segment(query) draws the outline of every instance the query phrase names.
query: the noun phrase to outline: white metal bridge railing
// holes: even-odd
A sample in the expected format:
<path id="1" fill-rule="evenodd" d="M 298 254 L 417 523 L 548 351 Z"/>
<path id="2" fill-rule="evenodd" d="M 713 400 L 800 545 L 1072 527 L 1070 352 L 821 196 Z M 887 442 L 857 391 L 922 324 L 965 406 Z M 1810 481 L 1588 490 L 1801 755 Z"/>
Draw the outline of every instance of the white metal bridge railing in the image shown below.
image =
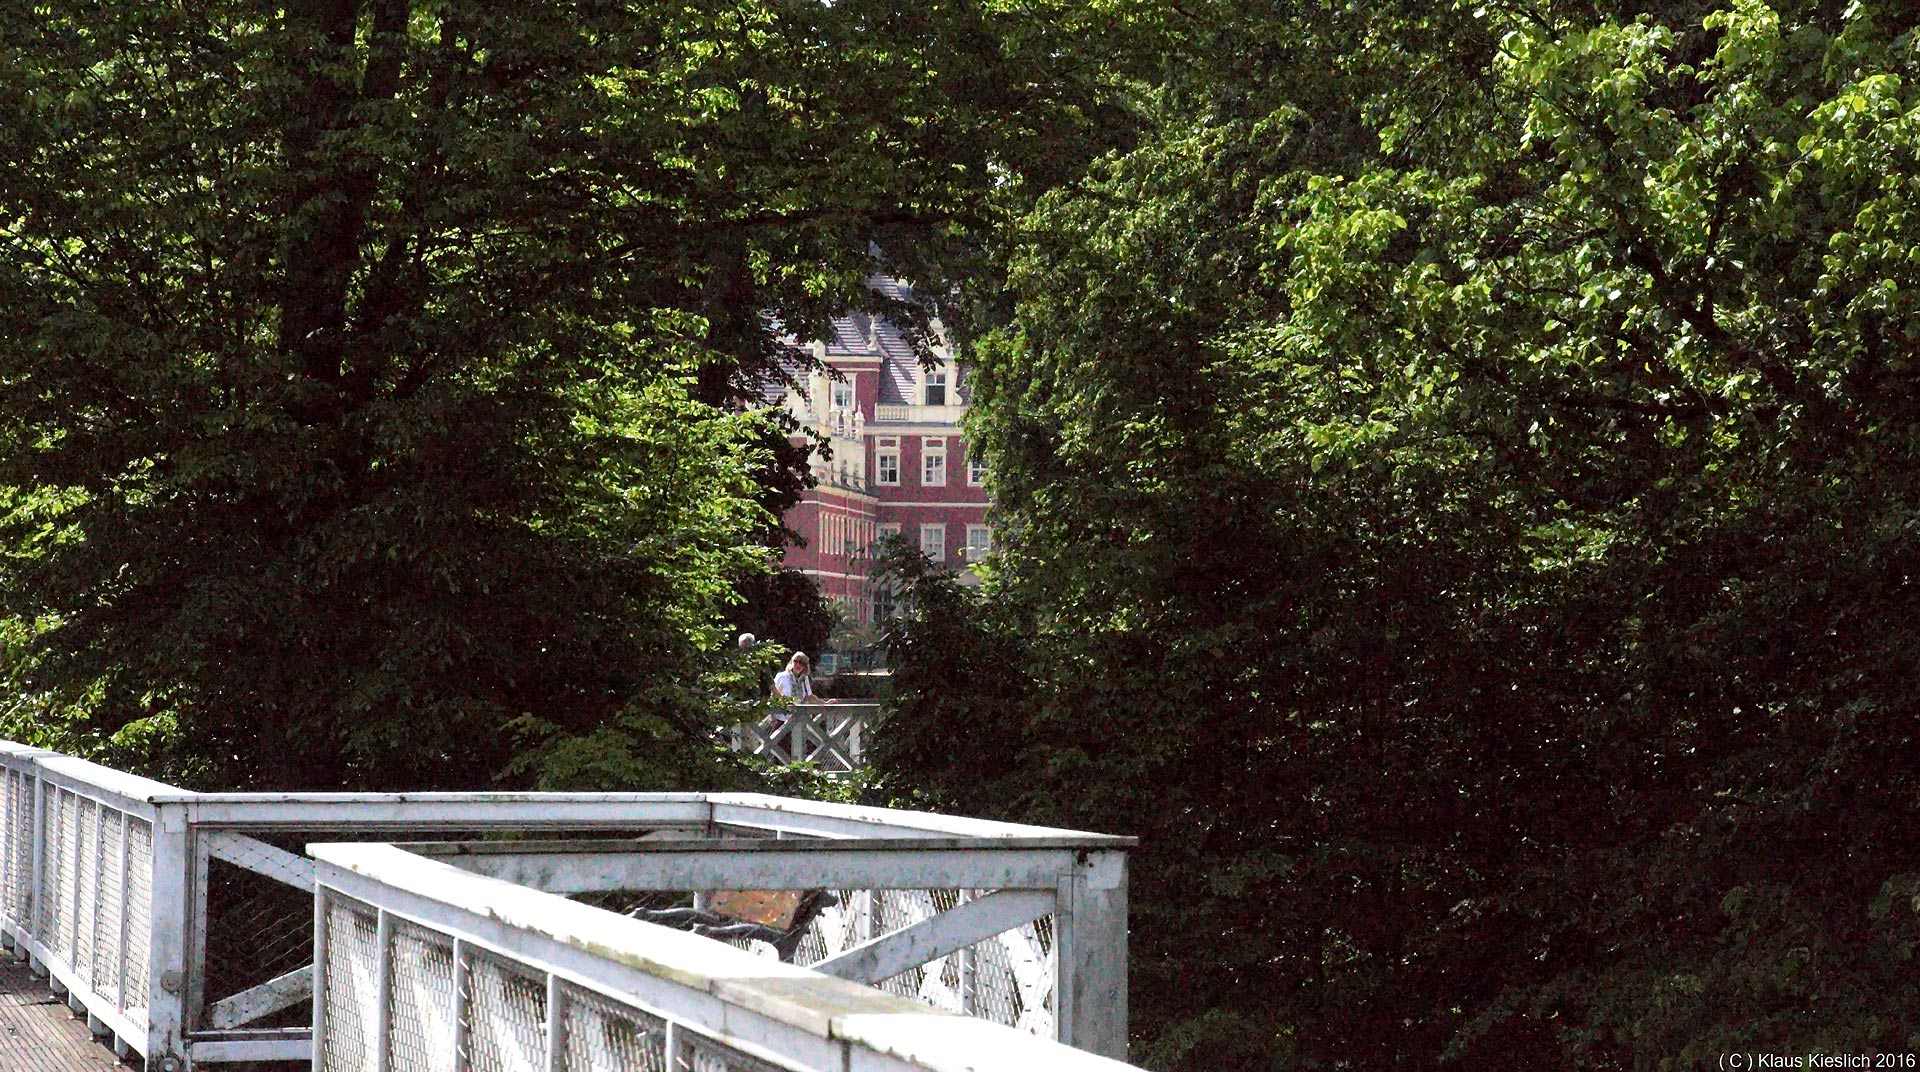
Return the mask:
<path id="1" fill-rule="evenodd" d="M 417 856 L 394 845 L 314 845 L 319 864 L 316 927 L 321 969 L 315 1009 L 317 1072 L 445 1072 L 523 1069 L 550 1072 L 928 1072 L 968 1069 L 1116 1072 L 1129 1066 L 972 1017 L 945 1014 L 891 995 Z"/>
<path id="2" fill-rule="evenodd" d="M 803 891 L 818 910 L 793 928 L 783 950 L 743 941 L 788 962 L 1119 1058 L 1126 1046 L 1126 851 L 1132 839 L 748 794 L 380 793 L 196 794 L 59 754 L 0 742 L 0 935 L 122 1054 L 141 1053 L 155 1072 L 179 1072 L 219 1062 L 310 1059 L 315 1002 L 315 867 L 307 843 L 433 838 L 418 849 L 459 867 L 614 908 L 711 904 L 717 896 Z"/>

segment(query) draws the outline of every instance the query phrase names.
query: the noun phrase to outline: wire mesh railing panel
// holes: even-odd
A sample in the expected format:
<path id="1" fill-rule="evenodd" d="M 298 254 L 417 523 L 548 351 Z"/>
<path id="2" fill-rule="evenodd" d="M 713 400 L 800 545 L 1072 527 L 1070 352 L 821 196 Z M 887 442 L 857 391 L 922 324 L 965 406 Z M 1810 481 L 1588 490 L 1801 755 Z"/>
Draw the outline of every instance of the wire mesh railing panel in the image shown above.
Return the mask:
<path id="1" fill-rule="evenodd" d="M 150 942 L 152 856 L 151 849 L 152 830 L 149 821 L 126 815 L 127 884 L 125 890 L 125 960 L 122 966 L 121 1007 L 129 1011 L 146 1008 L 148 1003 Z"/>
<path id="2" fill-rule="evenodd" d="M 669 1068 L 665 1020 L 572 984 L 563 984 L 563 1037 L 561 1069 L 565 1072 L 678 1072 Z"/>
<path id="3" fill-rule="evenodd" d="M 123 925 L 124 880 L 122 875 L 125 813 L 103 808 L 96 871 L 99 881 L 95 907 L 89 974 L 93 989 L 118 1007 L 122 1005 L 120 989 Z"/>
<path id="4" fill-rule="evenodd" d="M 514 1072 L 546 1068 L 546 980 L 520 970 L 503 959 L 476 952 L 470 964 L 468 974 L 470 1065 L 472 1072 Z"/>
<path id="5" fill-rule="evenodd" d="M 77 972 L 84 974 L 90 972 L 95 935 L 99 882 L 99 825 L 102 808 L 92 799 L 79 798 L 75 812 L 74 885 L 73 915 L 71 920 L 70 961 Z"/>
<path id="6" fill-rule="evenodd" d="M 1053 917 L 1047 916 L 970 948 L 973 959 L 969 974 L 971 990 L 969 1005 L 971 1014 L 1044 1037 L 1054 1036 L 1057 1021 L 1056 958 Z"/>
<path id="7" fill-rule="evenodd" d="M 942 1009 L 972 1015 L 1044 1037 L 1055 1035 L 1055 966 L 1052 916 L 1047 916 L 880 982 L 879 989 Z M 956 889 L 834 890 L 838 903 L 821 910 L 797 945 L 792 962 L 809 967 L 873 938 L 917 924 L 956 907 L 968 894 Z"/>
<path id="8" fill-rule="evenodd" d="M 56 786 L 45 784 L 44 821 L 46 825 L 42 867 L 43 889 L 39 931 L 42 943 L 53 953 L 63 957 L 71 954 L 66 932 L 74 888 L 73 860 L 75 848 L 72 842 L 74 827 L 71 814 L 73 794 Z"/>
<path id="9" fill-rule="evenodd" d="M 390 1072 L 454 1072 L 456 1066 L 454 1050 L 460 995 L 456 992 L 455 950 L 452 940 L 445 935 L 398 920 L 393 925 L 389 955 L 390 1019 L 388 1038 Z"/>
<path id="10" fill-rule="evenodd" d="M 212 1020 L 215 1003 L 311 963 L 313 922 L 312 891 L 303 881 L 296 885 L 274 861 L 305 856 L 305 844 L 316 841 L 386 841 L 421 836 L 448 841 L 531 836 L 535 831 L 519 829 L 430 827 L 414 830 L 314 826 L 291 830 L 253 831 L 225 843 L 224 856 L 210 859 L 207 865 L 205 948 L 203 953 L 202 1002 L 195 1030 L 219 1028 Z M 252 1028 L 298 1025 L 311 1021 L 311 1003 L 301 1002 L 243 1025 Z M 652 828 L 596 828 L 585 831 L 538 831 L 541 837 L 638 835 Z"/>
<path id="11" fill-rule="evenodd" d="M 373 1067 L 373 1031 L 378 1019 L 378 918 L 373 908 L 330 894 L 326 914 L 327 940 L 324 979 L 325 1014 L 322 1038 L 316 1040 L 322 1059 L 318 1066 L 326 1072 L 359 1072 Z"/>
<path id="12" fill-rule="evenodd" d="M 878 983 L 880 989 L 950 1011 L 964 1011 L 956 956 L 948 955 Z M 959 892 L 955 890 L 878 890 L 873 902 L 875 918 L 874 929 L 877 934 L 890 933 L 928 920 L 959 903 Z"/>
<path id="13" fill-rule="evenodd" d="M 210 1026 L 211 1011 L 218 1000 L 248 990 L 312 963 L 312 891 L 216 857 L 207 863 L 207 921 L 203 983 L 205 998 L 200 1018 L 201 1026 Z M 310 1021 L 310 1007 L 303 1002 L 263 1019 L 248 1022 L 248 1027 L 293 1026 Z"/>
<path id="14" fill-rule="evenodd" d="M 31 906 L 32 856 L 34 833 L 34 779 L 23 771 L 9 768 L 6 772 L 5 820 L 6 832 L 6 849 L 0 863 L 5 869 L 4 898 L 0 898 L 0 911 L 4 911 L 6 922 L 17 929 L 31 926 Z"/>

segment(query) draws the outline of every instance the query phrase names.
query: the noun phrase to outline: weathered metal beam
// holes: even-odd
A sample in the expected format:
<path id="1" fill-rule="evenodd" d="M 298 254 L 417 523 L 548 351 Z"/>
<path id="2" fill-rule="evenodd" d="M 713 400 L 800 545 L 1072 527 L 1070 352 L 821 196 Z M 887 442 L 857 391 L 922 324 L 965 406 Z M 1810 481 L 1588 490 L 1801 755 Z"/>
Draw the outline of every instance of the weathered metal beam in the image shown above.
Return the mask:
<path id="1" fill-rule="evenodd" d="M 320 793 L 312 794 L 193 794 L 182 798 L 195 825 L 264 828 L 390 829 L 400 830 L 466 826 L 541 829 L 588 826 L 647 827 L 678 826 L 703 827 L 711 820 L 710 809 L 699 794 L 457 793 L 348 794 Z"/>
<path id="2" fill-rule="evenodd" d="M 192 1040 L 188 1047 L 194 1067 L 212 1064 L 260 1061 L 305 1061 L 311 1059 L 312 1045 L 306 1028 L 290 1028 L 238 1033 L 234 1037 Z"/>
<path id="3" fill-rule="evenodd" d="M 31 757 L 31 761 L 44 781 L 54 783 L 79 795 L 146 818 L 151 818 L 153 813 L 152 800 L 156 797 L 184 792 L 176 787 L 58 753 L 45 753 Z"/>
<path id="4" fill-rule="evenodd" d="M 293 1006 L 312 997 L 314 984 L 314 966 L 307 965 L 215 1002 L 208 1010 L 208 1022 L 213 1029 L 220 1030 L 240 1027 Z"/>
<path id="5" fill-rule="evenodd" d="M 924 921 L 874 939 L 811 966 L 817 972 L 872 985 L 1045 916 L 1054 911 L 1055 893 L 1043 890 L 1003 890 L 979 899 L 968 901 Z"/>
<path id="6" fill-rule="evenodd" d="M 903 810 L 816 801 L 752 793 L 714 793 L 707 797 L 713 808 L 713 822 L 830 837 L 959 837 L 997 840 L 1035 838 L 1069 841 L 1090 849 L 1126 848 L 1137 844 L 1136 838 Z"/>
<path id="7" fill-rule="evenodd" d="M 881 849 L 857 842 L 828 845 L 744 840 L 683 847 L 672 842 L 630 843 L 616 849 L 595 842 L 596 849 L 513 851 L 510 843 L 407 846 L 465 870 L 551 893 L 575 893 L 620 890 L 805 889 L 828 888 L 887 889 L 963 888 L 978 889 L 1052 889 L 1075 867 L 1077 849 L 961 846 L 948 842 L 923 848 L 905 841 Z"/>
<path id="8" fill-rule="evenodd" d="M 1062 995 L 1059 1007 L 1060 1041 L 1120 1061 L 1126 1060 L 1128 1041 L 1128 909 L 1127 859 L 1123 852 L 1089 853 L 1063 888 L 1066 910 L 1056 914 L 1057 994 Z"/>
<path id="9" fill-rule="evenodd" d="M 198 835 L 210 856 L 295 887 L 310 890 L 313 884 L 314 870 L 312 861 L 251 837 L 223 830 L 211 830 Z"/>

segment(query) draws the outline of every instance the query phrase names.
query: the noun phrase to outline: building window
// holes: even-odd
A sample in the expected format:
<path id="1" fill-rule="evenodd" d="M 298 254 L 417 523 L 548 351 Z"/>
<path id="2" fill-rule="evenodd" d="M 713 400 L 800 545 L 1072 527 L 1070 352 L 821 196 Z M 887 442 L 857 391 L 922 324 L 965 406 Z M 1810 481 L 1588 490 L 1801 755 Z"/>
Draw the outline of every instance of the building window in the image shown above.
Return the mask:
<path id="1" fill-rule="evenodd" d="M 854 401 L 854 384 L 849 381 L 834 381 L 832 385 L 832 403 L 835 409 L 847 409 L 852 408 Z"/>
<path id="2" fill-rule="evenodd" d="M 885 523 L 878 526 L 879 539 L 884 540 L 899 537 L 903 527 L 898 523 Z"/>
<path id="3" fill-rule="evenodd" d="M 946 486 L 946 449 L 944 437 L 930 437 L 923 440 L 922 461 L 922 478 L 921 482 L 923 486 Z"/>
<path id="4" fill-rule="evenodd" d="M 929 369 L 925 375 L 925 404 L 931 406 L 946 406 L 947 390 L 947 375 L 945 369 Z"/>
<path id="5" fill-rule="evenodd" d="M 978 562 L 984 559 L 991 550 L 992 539 L 990 526 L 970 524 L 967 528 L 966 537 L 966 559 L 970 562 Z"/>
<path id="6" fill-rule="evenodd" d="M 986 462 L 982 452 L 976 446 L 968 449 L 967 456 L 968 482 L 969 486 L 978 487 L 983 486 L 986 474 Z"/>
<path id="7" fill-rule="evenodd" d="M 883 583 L 875 587 L 872 597 L 873 601 L 872 618 L 876 621 L 887 621 L 897 616 L 900 608 L 899 600 L 891 584 Z"/>
<path id="8" fill-rule="evenodd" d="M 943 561 L 946 553 L 945 544 L 946 528 L 945 524 L 921 524 L 920 529 L 920 549 L 927 557 L 935 562 Z"/>
<path id="9" fill-rule="evenodd" d="M 878 437 L 876 449 L 876 483 L 882 485 L 898 485 L 900 481 L 900 451 L 898 437 Z"/>

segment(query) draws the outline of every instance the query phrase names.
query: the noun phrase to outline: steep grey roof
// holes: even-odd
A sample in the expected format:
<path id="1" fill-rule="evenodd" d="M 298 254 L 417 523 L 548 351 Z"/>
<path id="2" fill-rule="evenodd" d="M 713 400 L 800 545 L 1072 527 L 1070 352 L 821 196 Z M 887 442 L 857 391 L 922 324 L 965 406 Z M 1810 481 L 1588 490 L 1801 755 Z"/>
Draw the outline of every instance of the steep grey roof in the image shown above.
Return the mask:
<path id="1" fill-rule="evenodd" d="M 789 381 L 802 381 L 806 373 L 805 360 L 799 352 L 788 351 L 775 357 L 775 363 L 785 379 L 778 374 L 772 374 L 761 377 L 755 386 L 761 404 L 769 406 L 779 405 L 784 400 Z"/>
<path id="2" fill-rule="evenodd" d="M 918 358 L 905 334 L 887 317 L 857 311 L 833 320 L 831 337 L 825 339 L 827 359 L 858 357 L 881 360 L 878 402 L 884 405 L 898 405 L 918 403 Z M 902 281 L 875 275 L 866 282 L 877 293 L 894 301 L 909 302 L 916 300 L 912 288 Z M 956 384 L 956 392 L 965 397 L 967 386 Z"/>
<path id="3" fill-rule="evenodd" d="M 885 328 L 877 333 L 884 358 L 878 399 L 881 404 L 908 404 L 914 401 L 915 369 L 918 360 L 911 346 L 889 321 L 881 320 Z"/>
<path id="4" fill-rule="evenodd" d="M 826 340 L 828 355 L 847 356 L 876 356 L 879 352 L 871 338 L 872 326 L 870 318 L 864 312 L 833 318 L 833 336 Z"/>

